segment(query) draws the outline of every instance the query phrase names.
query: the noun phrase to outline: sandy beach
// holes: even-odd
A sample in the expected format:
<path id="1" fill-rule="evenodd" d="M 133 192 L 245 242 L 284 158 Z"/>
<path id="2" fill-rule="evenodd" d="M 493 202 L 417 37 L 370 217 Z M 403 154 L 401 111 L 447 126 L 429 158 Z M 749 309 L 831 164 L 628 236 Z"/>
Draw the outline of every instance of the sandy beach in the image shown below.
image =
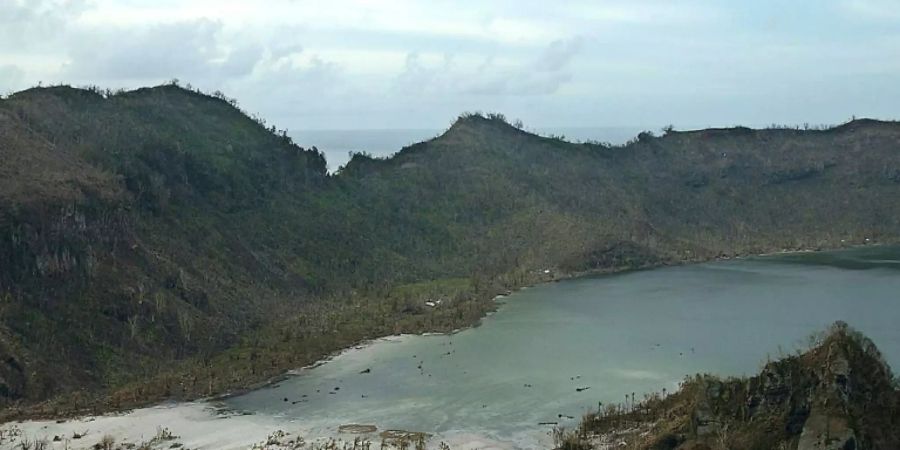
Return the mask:
<path id="1" fill-rule="evenodd" d="M 327 444 L 336 444 L 335 448 L 352 447 L 355 440 L 372 442 L 372 446 L 381 447 L 384 429 L 363 433 L 342 433 L 332 421 L 314 417 L 304 418 L 290 418 L 268 414 L 247 414 L 227 408 L 221 401 L 199 401 L 179 403 L 170 403 L 123 412 L 65 420 L 41 420 L 5 423 L 0 428 L 0 450 L 21 450 L 24 443 L 28 449 L 67 449 L 71 450 L 100 448 L 121 449 L 166 449 L 171 448 L 223 450 L 254 449 L 280 450 L 323 447 Z M 502 442 L 467 431 L 456 431 L 438 435 L 430 435 L 426 442 L 427 449 L 438 449 L 443 442 L 454 449 L 510 449 L 520 447 L 513 442 Z M 417 336 L 404 334 L 375 339 L 334 353 L 312 365 L 291 371 L 286 375 L 295 376 L 342 358 L 360 361 L 371 359 L 376 344 L 388 345 L 401 343 Z M 112 447 L 103 447 L 111 441 Z"/>
<path id="2" fill-rule="evenodd" d="M 121 414 L 94 416 L 60 422 L 54 421 L 34 421 L 6 423 L 0 429 L 0 449 L 9 450 L 26 448 L 63 449 L 73 450 L 103 448 L 104 442 L 112 442 L 110 449 L 165 449 L 170 448 L 231 450 L 248 449 L 284 450 L 322 446 L 333 443 L 339 448 L 351 447 L 357 438 L 380 448 L 382 439 L 380 432 L 355 434 L 334 432 L 325 434 L 313 433 L 300 421 L 286 420 L 264 415 L 245 415 L 223 411 L 212 404 L 203 402 L 193 402 L 152 407 Z M 457 450 L 491 449 L 506 450 L 517 448 L 515 443 L 498 441 L 469 432 L 452 432 L 429 437 L 425 442 L 428 449 L 439 449 L 442 442 Z"/>

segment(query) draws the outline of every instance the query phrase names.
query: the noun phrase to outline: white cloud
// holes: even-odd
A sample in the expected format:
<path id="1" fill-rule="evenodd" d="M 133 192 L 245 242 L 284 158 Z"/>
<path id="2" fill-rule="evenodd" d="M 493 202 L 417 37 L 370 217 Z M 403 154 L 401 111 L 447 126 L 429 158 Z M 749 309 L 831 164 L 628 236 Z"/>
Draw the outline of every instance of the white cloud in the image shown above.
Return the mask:
<path id="1" fill-rule="evenodd" d="M 70 60 L 65 67 L 63 75 L 85 81 L 93 79 L 131 81 L 158 80 L 175 77 L 186 79 L 204 77 L 215 71 L 224 71 L 223 76 L 243 71 L 233 63 L 231 56 L 240 50 L 230 51 L 220 44 L 217 38 L 222 24 L 204 19 L 190 21 L 136 28 L 103 27 L 83 33 L 79 42 L 73 44 L 70 53 Z M 248 61 L 236 61 L 245 65 Z M 238 55 L 240 60 L 246 55 Z"/>
<path id="2" fill-rule="evenodd" d="M 20 68 L 14 65 L 0 65 L 0 89 L 9 90 L 24 89 L 24 71 Z M 5 95 L 10 92 L 0 92 L 0 95 Z"/>
<path id="3" fill-rule="evenodd" d="M 721 19 L 722 15 L 718 8 L 707 4 L 701 6 L 683 1 L 649 1 L 640 2 L 632 1 L 630 2 L 590 2 L 582 4 L 578 11 L 578 17 L 586 20 L 604 23 L 645 24 L 693 24 Z"/>
<path id="4" fill-rule="evenodd" d="M 523 59 L 498 57 L 492 54 L 482 58 L 457 58 L 449 54 L 437 55 L 414 52 L 407 54 L 403 71 L 394 79 L 393 90 L 397 95 L 410 96 L 419 96 L 426 94 L 441 96 L 473 95 L 482 96 L 519 95 L 525 96 L 548 95 L 556 93 L 562 85 L 571 80 L 574 75 L 568 69 L 572 60 L 582 47 L 584 41 L 580 36 L 566 40 L 556 40 L 535 51 L 533 56 Z"/>
<path id="5" fill-rule="evenodd" d="M 582 37 L 578 36 L 568 40 L 558 40 L 551 42 L 538 58 L 534 68 L 540 71 L 557 71 L 566 67 L 577 53 L 581 50 L 584 42 Z"/>
<path id="6" fill-rule="evenodd" d="M 848 12 L 858 17 L 880 21 L 895 21 L 900 20 L 900 6 L 895 0 L 843 0 L 840 4 L 844 11 Z"/>
<path id="7" fill-rule="evenodd" d="M 39 45 L 49 37 L 56 36 L 66 28 L 66 24 L 84 12 L 88 8 L 86 0 L 5 0 L 0 3 L 0 48 L 13 48 L 25 45 Z"/>
<path id="8" fill-rule="evenodd" d="M 829 7 L 813 9 L 808 0 L 775 7 L 728 0 L 572 0 L 555 4 L 540 0 L 329 0 L 270 0 L 263 4 L 239 0 L 0 0 L 0 90 L 58 82 L 132 88 L 176 78 L 207 90 L 221 90 L 281 127 L 440 127 L 462 110 L 499 110 L 537 126 L 544 124 L 593 125 L 640 125 L 644 123 L 751 122 L 773 111 L 781 115 L 764 121 L 824 122 L 844 119 L 849 110 L 858 115 L 895 115 L 900 93 L 888 80 L 900 78 L 900 32 L 900 11 L 893 0 L 830 0 Z M 772 17 L 778 17 L 785 26 L 773 27 Z M 796 106 L 783 103 L 798 98 Z"/>

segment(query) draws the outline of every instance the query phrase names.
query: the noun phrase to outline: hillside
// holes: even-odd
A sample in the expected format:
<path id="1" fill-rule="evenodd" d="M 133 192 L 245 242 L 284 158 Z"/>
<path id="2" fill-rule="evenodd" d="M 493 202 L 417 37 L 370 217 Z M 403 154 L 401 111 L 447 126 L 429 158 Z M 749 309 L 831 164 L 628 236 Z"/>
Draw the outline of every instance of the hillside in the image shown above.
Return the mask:
<path id="1" fill-rule="evenodd" d="M 507 124 L 501 117 L 463 116 L 440 137 L 405 148 L 389 160 L 357 155 L 335 175 L 328 175 L 322 153 L 294 145 L 288 136 L 244 115 L 230 100 L 168 85 L 115 94 L 64 87 L 30 89 L 0 101 L 0 405 L 26 405 L 65 394 L 52 411 L 84 408 L 92 392 L 113 392 L 109 405 L 119 407 L 170 397 L 189 398 L 238 388 L 313 361 L 341 347 L 382 334 L 452 329 L 475 322 L 489 308 L 494 293 L 533 282 L 594 270 L 614 270 L 782 250 L 897 241 L 900 232 L 900 123 L 859 120 L 827 130 L 733 128 L 642 135 L 624 147 L 572 143 L 533 135 Z M 423 300 L 439 296 L 449 299 L 443 308 L 424 308 Z"/>
<path id="2" fill-rule="evenodd" d="M 900 448 L 900 394 L 890 368 L 872 342 L 840 321 L 823 335 L 817 343 L 805 353 L 767 363 L 758 376 L 740 379 L 721 379 L 707 374 L 687 378 L 679 391 L 669 396 L 651 396 L 635 406 L 611 405 L 605 410 L 585 417 L 577 433 L 561 436 L 562 448 L 606 448 L 624 441 L 629 448 L 702 450 L 717 449 L 761 449 L 794 448 L 801 450 L 885 449 Z"/>

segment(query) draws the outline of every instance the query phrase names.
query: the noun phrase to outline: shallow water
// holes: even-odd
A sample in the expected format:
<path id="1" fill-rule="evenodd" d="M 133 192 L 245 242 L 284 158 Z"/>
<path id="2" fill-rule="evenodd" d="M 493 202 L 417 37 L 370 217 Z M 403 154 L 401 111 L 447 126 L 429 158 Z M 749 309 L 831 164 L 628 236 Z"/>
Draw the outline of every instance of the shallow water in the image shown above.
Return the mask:
<path id="1" fill-rule="evenodd" d="M 555 422 L 571 426 L 585 412 L 605 403 L 625 401 L 626 395 L 674 389 L 685 375 L 698 372 L 739 375 L 755 373 L 766 359 L 801 348 L 810 334 L 842 319 L 872 338 L 893 366 L 900 367 L 900 247 L 871 247 L 823 254 L 798 254 L 716 262 L 577 279 L 525 289 L 502 300 L 504 305 L 478 327 L 449 336 L 409 336 L 389 338 L 343 354 L 322 366 L 305 370 L 278 385 L 227 400 L 227 406 L 264 416 L 303 423 L 312 433 L 333 434 L 339 425 L 350 423 L 376 424 L 380 429 L 396 428 L 440 433 L 442 437 L 475 434 L 523 448 L 537 446 L 550 427 L 539 422 Z"/>

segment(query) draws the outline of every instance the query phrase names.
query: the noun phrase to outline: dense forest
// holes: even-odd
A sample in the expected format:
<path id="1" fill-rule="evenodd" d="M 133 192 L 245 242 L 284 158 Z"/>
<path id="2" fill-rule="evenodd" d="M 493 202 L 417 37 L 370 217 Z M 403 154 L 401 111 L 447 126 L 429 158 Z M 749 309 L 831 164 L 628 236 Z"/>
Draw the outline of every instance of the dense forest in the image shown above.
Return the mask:
<path id="1" fill-rule="evenodd" d="M 0 404 L 10 412 L 37 405 L 49 415 L 91 407 L 123 407 L 161 399 L 213 395 L 258 382 L 363 339 L 399 332 L 446 331 L 473 323 L 492 306 L 493 295 L 528 283 L 587 272 L 625 269 L 791 249 L 828 248 L 871 242 L 898 241 L 900 230 L 900 123 L 858 120 L 824 130 L 736 128 L 642 133 L 625 146 L 571 142 L 531 134 L 495 115 L 463 114 L 444 134 L 380 160 L 360 153 L 336 173 L 328 174 L 322 152 L 296 146 L 285 133 L 243 113 L 232 100 L 171 85 L 120 92 L 58 87 L 28 89 L 0 100 Z M 446 300 L 437 308 L 424 304 L 432 299 Z"/>

